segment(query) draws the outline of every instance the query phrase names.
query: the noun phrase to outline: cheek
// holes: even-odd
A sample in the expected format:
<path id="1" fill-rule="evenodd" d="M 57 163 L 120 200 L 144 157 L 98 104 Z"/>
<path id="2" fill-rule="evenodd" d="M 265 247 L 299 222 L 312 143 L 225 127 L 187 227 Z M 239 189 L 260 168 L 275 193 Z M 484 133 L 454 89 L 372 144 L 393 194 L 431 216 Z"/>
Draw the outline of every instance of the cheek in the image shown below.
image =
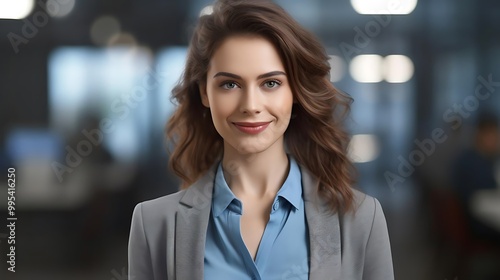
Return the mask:
<path id="1" fill-rule="evenodd" d="M 279 121 L 276 123 L 275 132 L 283 133 L 287 128 L 289 125 L 291 117 L 292 110 L 293 100 L 292 98 L 281 98 L 280 100 L 276 100 L 274 104 L 277 104 L 274 106 L 275 110 L 274 112 Z"/>
<path id="2" fill-rule="evenodd" d="M 289 90 L 288 90 L 278 99 L 280 100 L 276 100 L 272 103 L 276 104 L 275 107 L 281 115 L 290 115 L 292 110 L 293 102 L 293 96 Z"/>
<path id="3" fill-rule="evenodd" d="M 233 100 L 233 98 L 229 98 L 225 96 L 224 97 L 220 96 L 219 97 L 215 96 L 213 96 L 210 101 L 212 114 L 214 118 L 218 119 L 218 121 L 222 121 L 232 114 L 237 107 L 237 101 Z"/>

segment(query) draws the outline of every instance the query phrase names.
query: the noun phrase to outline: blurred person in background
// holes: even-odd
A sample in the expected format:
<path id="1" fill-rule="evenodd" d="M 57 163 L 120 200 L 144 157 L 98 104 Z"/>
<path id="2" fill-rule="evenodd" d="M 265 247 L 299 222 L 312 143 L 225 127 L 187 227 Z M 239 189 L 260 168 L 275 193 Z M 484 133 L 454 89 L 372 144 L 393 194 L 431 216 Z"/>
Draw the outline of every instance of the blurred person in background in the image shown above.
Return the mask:
<path id="1" fill-rule="evenodd" d="M 495 176 L 495 166 L 499 159 L 500 151 L 500 133 L 498 119 L 495 115 L 488 113 L 482 113 L 477 117 L 473 146 L 463 151 L 457 158 L 454 163 L 452 172 L 453 176 L 452 180 L 454 188 L 465 212 L 466 221 L 475 237 L 481 239 L 485 238 L 498 241 L 500 234 L 475 218 L 471 209 L 471 200 L 476 192 L 480 190 L 495 189 L 499 186 Z"/>
<path id="2" fill-rule="evenodd" d="M 385 217 L 378 200 L 353 188 L 354 169 L 347 155 L 348 136 L 343 127 L 343 113 L 349 110 L 351 99 L 336 89 L 329 80 L 329 57 L 317 39 L 300 25 L 280 7 L 270 1 L 236 1 L 222 0 L 215 3 L 212 13 L 201 16 L 191 41 L 185 71 L 173 94 L 179 106 L 167 124 L 167 136 L 176 143 L 170 158 L 170 167 L 182 180 L 182 191 L 138 204 L 133 213 L 129 243 L 129 278 L 142 280 L 187 279 L 311 279 L 394 280 L 391 250 Z"/>

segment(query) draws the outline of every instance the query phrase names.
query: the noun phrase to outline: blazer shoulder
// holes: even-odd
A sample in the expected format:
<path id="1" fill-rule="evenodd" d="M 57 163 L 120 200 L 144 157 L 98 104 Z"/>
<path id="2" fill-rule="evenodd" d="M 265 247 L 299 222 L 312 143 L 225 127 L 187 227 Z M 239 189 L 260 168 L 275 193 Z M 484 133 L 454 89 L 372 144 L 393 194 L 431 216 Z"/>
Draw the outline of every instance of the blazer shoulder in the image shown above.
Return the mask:
<path id="1" fill-rule="evenodd" d="M 376 207 L 379 203 L 378 199 L 363 192 L 355 189 L 353 189 L 354 199 L 354 203 L 355 207 L 354 208 L 356 212 L 367 213 L 373 213 L 374 207 Z"/>
<path id="2" fill-rule="evenodd" d="M 180 190 L 180 191 L 160 197 L 153 199 L 148 200 L 138 203 L 135 207 L 134 212 L 140 208 L 143 216 L 152 221 L 158 221 L 158 219 L 163 219 L 171 215 L 175 215 L 176 210 L 178 205 L 186 190 Z"/>
<path id="3" fill-rule="evenodd" d="M 350 223 L 357 228 L 366 228 L 369 230 L 373 225 L 373 223 L 382 222 L 381 219 L 382 218 L 385 224 L 385 220 L 382 208 L 378 199 L 353 188 L 354 200 L 354 207 L 353 211 L 344 216 L 344 223 Z"/>
<path id="4" fill-rule="evenodd" d="M 182 190 L 177 192 L 157 198 L 141 202 L 135 206 L 132 216 L 128 250 L 129 275 L 130 279 L 171 279 L 174 272 L 174 263 L 175 219 L 179 202 L 186 190 Z"/>

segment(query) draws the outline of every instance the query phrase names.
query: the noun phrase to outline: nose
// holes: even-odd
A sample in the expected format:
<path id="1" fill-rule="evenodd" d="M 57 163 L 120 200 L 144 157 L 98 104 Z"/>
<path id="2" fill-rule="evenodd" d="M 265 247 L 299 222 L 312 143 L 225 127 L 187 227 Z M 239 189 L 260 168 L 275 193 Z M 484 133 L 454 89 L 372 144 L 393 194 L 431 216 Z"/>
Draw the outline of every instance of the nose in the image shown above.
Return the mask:
<path id="1" fill-rule="evenodd" d="M 260 90 L 254 86 L 250 86 L 245 89 L 241 98 L 240 105 L 240 111 L 245 114 L 257 114 L 261 112 L 263 104 L 262 103 Z"/>

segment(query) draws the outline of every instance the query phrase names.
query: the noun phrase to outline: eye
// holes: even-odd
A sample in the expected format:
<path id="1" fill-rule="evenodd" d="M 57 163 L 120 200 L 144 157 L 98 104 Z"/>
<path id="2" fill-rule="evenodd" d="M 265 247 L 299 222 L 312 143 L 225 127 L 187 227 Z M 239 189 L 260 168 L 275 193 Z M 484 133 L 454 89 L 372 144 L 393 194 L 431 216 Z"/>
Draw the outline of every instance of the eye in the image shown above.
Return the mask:
<path id="1" fill-rule="evenodd" d="M 221 87 L 224 89 L 228 90 L 233 89 L 239 86 L 234 82 L 230 81 L 225 81 L 227 82 L 223 82 L 220 86 Z"/>
<path id="2" fill-rule="evenodd" d="M 270 88 L 270 89 L 272 88 L 279 87 L 277 86 L 282 85 L 280 84 L 282 83 L 277 80 L 269 80 L 264 83 L 265 87 Z"/>

